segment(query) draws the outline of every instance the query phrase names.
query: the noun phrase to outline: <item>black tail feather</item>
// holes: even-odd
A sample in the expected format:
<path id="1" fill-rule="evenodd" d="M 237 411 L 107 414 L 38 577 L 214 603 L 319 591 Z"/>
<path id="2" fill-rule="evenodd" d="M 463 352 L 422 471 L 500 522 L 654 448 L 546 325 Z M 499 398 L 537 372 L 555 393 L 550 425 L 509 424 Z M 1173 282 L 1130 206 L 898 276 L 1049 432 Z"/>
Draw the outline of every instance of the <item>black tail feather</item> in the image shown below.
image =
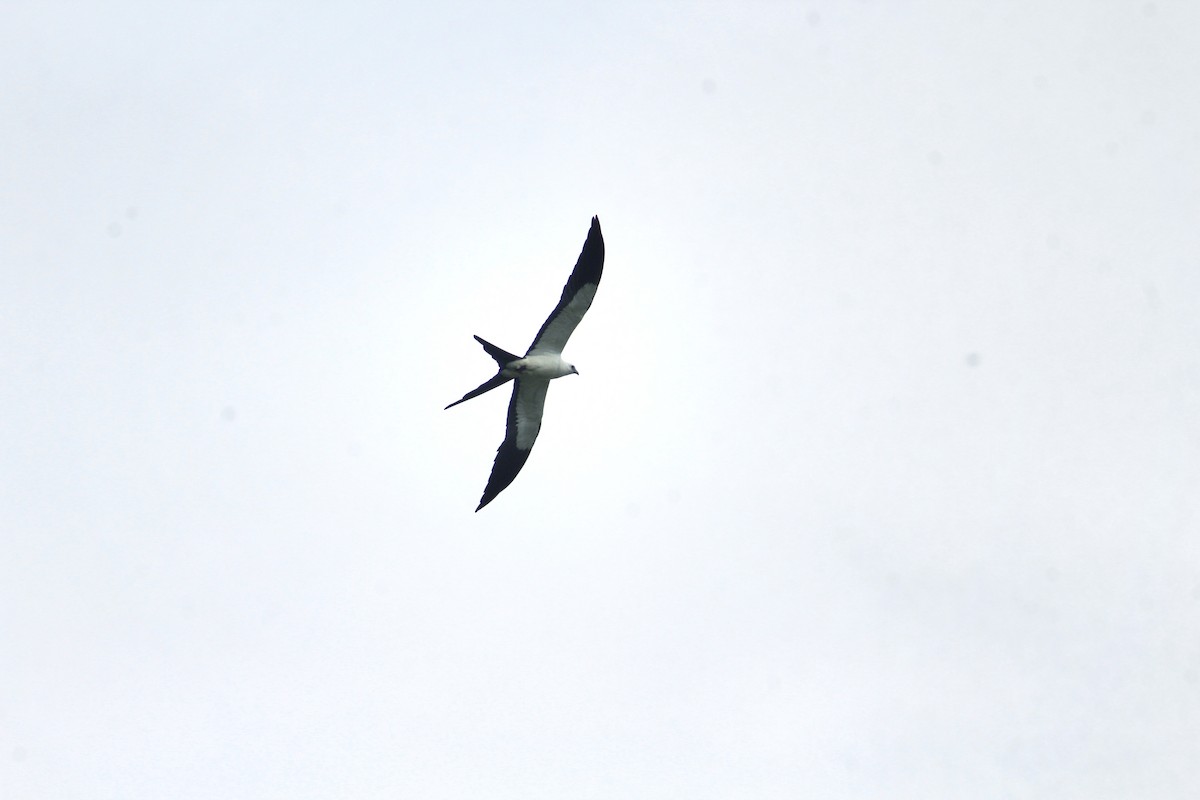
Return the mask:
<path id="1" fill-rule="evenodd" d="M 446 406 L 444 410 L 478 396 L 506 383 L 514 378 L 499 373 L 475 389 L 469 392 L 460 399 Z"/>
<path id="2" fill-rule="evenodd" d="M 482 345 L 485 350 L 498 364 L 502 370 L 508 363 L 519 360 L 520 356 L 515 355 L 504 350 L 476 335 L 473 337 Z"/>

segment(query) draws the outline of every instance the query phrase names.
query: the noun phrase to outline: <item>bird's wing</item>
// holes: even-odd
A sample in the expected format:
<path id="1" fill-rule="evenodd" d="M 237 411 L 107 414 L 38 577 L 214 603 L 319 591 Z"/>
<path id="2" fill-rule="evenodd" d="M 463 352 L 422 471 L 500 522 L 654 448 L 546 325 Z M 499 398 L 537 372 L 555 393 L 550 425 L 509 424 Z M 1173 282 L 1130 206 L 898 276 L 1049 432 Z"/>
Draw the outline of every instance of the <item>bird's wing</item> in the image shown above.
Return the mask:
<path id="1" fill-rule="evenodd" d="M 561 354 L 568 340 L 590 306 L 601 278 L 605 252 L 604 244 L 598 217 L 593 217 L 587 238 L 573 271 L 565 286 L 558 305 L 546 320 L 536 336 L 526 355 L 543 354 Z"/>
<path id="2" fill-rule="evenodd" d="M 540 430 L 549 379 L 523 378 L 516 381 L 509 406 L 507 428 L 505 439 L 498 449 L 492 471 L 476 512 L 488 504 L 513 481 L 524 465 Z"/>

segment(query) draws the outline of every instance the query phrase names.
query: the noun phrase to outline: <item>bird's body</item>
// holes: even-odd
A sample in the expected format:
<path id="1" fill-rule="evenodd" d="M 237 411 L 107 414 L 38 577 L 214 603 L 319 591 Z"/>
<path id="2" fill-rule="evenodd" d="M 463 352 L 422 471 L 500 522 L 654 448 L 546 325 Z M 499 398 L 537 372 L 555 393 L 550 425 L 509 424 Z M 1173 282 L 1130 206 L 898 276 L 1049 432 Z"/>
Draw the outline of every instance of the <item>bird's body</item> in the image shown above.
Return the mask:
<path id="1" fill-rule="evenodd" d="M 598 218 L 594 217 L 582 251 L 557 306 L 544 323 L 524 357 L 514 355 L 476 336 L 474 337 L 497 363 L 499 369 L 496 375 L 457 401 L 448 405 L 447 409 L 485 393 L 512 380 L 515 384 L 509 406 L 506 436 L 497 453 L 493 468 L 477 511 L 486 505 L 514 480 L 525 462 L 540 430 L 545 399 L 550 380 L 579 372 L 576 368 L 562 358 L 561 353 L 567 341 L 590 306 L 601 278 L 605 251 Z"/>
<path id="2" fill-rule="evenodd" d="M 577 369 L 563 359 L 560 355 L 548 353 L 527 356 L 507 365 L 501 372 L 514 378 L 533 378 L 550 380 L 556 378 L 578 373 Z"/>

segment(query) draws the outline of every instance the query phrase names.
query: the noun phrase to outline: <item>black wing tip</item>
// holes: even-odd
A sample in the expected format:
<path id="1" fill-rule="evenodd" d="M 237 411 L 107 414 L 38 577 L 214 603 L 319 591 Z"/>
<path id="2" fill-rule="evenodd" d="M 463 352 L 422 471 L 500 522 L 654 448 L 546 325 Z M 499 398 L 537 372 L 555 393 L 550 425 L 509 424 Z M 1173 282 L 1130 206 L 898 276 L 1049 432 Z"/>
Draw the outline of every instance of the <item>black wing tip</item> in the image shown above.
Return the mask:
<path id="1" fill-rule="evenodd" d="M 587 238 L 587 242 L 591 242 L 598 241 L 602 248 L 603 245 L 603 238 L 598 216 L 593 216 L 591 222 Z"/>
<path id="2" fill-rule="evenodd" d="M 599 222 L 598 216 L 594 216 L 585 242 L 568 283 L 568 287 L 574 290 L 587 283 L 599 284 L 601 278 L 605 254 L 605 245 Z"/>
<path id="3" fill-rule="evenodd" d="M 495 499 L 515 479 L 516 475 L 514 474 L 498 487 L 493 486 L 493 479 L 489 479 L 488 484 L 475 511 L 477 513 Z"/>
<path id="4" fill-rule="evenodd" d="M 529 456 L 531 448 L 525 449 L 517 448 L 506 440 L 498 449 L 491 473 L 476 511 L 477 512 L 492 501 L 510 485 L 521 471 Z"/>

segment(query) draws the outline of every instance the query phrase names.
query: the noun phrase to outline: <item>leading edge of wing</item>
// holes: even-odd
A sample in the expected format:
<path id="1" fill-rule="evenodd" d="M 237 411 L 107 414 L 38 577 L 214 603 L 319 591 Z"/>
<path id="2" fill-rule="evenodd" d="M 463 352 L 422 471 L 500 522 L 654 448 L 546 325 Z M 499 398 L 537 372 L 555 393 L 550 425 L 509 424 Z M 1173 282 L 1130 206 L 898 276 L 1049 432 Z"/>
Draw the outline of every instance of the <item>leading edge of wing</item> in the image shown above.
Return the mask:
<path id="1" fill-rule="evenodd" d="M 564 288 L 559 302 L 536 335 L 527 353 L 532 355 L 535 351 L 561 353 L 568 339 L 590 306 L 595 291 L 601 279 L 605 255 L 605 247 L 598 217 L 594 216 L 586 239 L 576 264 Z M 590 291 L 580 291 L 590 286 Z"/>
<path id="2" fill-rule="evenodd" d="M 476 512 L 492 501 L 511 484 L 526 462 L 539 432 L 549 380 L 525 378 L 516 380 L 508 409 L 506 436 L 499 448 L 487 483 Z"/>

